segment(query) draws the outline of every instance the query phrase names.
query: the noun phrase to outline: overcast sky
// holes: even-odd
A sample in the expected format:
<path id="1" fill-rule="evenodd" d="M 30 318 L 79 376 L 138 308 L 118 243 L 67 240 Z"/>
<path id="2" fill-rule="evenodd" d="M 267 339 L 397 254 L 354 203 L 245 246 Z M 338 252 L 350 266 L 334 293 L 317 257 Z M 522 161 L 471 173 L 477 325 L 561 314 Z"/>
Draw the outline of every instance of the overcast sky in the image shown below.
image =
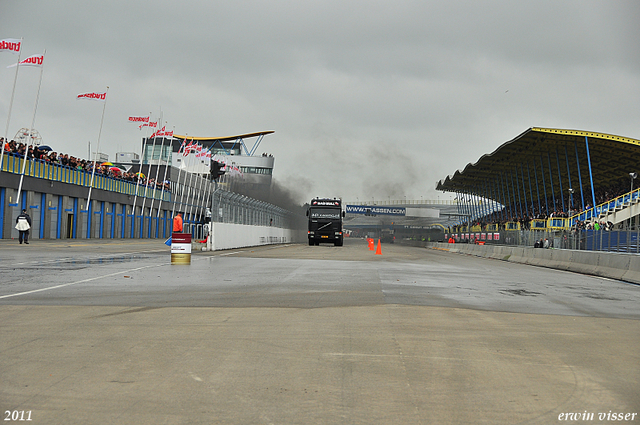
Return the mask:
<path id="1" fill-rule="evenodd" d="M 100 149 L 114 159 L 116 152 L 139 151 L 143 133 L 127 117 L 161 113 L 174 132 L 197 137 L 224 136 L 271 130 L 257 150 L 275 155 L 274 179 L 297 193 L 302 202 L 316 196 L 341 197 L 348 201 L 448 198 L 434 189 L 437 182 L 533 126 L 596 131 L 640 139 L 640 41 L 639 1 L 386 1 L 218 1 L 206 0 L 158 1 L 0 0 L 0 39 L 24 37 L 22 58 L 46 51 L 43 79 L 35 127 L 55 150 L 87 158 L 89 141 L 97 142 L 102 106 L 99 102 L 76 101 L 76 94 L 109 89 Z M 8 135 L 12 139 L 19 129 L 31 125 L 40 69 L 26 66 L 20 69 Z M 15 69 L 8 68 L 18 57 L 4 51 L 0 55 L 0 127 L 4 135 Z"/>

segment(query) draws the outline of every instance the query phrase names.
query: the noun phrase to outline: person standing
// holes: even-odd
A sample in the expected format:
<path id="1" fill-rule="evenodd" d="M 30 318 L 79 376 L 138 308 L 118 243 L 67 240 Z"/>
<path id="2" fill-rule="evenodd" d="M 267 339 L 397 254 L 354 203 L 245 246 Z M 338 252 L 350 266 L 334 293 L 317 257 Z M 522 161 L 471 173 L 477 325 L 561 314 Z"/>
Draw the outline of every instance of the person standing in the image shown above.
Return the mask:
<path id="1" fill-rule="evenodd" d="M 19 231 L 19 243 L 22 244 L 24 239 L 24 244 L 29 244 L 28 240 L 29 232 L 32 223 L 30 217 L 27 213 L 27 209 L 23 209 L 21 214 L 16 218 L 16 224 L 15 228 Z"/>
<path id="2" fill-rule="evenodd" d="M 183 229 L 183 221 L 181 213 L 180 212 L 174 217 L 173 222 L 173 232 L 176 233 L 182 233 Z"/>

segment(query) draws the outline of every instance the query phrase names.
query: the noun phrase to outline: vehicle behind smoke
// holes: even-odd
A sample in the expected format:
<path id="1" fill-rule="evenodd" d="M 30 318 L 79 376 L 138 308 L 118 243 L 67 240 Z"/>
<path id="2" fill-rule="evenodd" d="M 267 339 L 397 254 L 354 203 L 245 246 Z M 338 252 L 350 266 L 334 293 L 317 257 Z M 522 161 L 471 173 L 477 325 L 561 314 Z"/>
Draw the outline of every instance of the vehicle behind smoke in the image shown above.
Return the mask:
<path id="1" fill-rule="evenodd" d="M 380 233 L 380 239 L 382 243 L 394 243 L 396 238 L 394 232 L 395 234 L 394 230 L 390 229 L 382 229 Z"/>

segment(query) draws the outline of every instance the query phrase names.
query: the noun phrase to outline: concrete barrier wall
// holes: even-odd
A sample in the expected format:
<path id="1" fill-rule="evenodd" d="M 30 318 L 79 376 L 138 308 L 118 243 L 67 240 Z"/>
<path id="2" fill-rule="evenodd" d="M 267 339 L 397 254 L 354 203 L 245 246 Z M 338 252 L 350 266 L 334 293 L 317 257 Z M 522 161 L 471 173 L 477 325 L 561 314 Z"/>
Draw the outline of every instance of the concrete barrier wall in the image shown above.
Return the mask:
<path id="1" fill-rule="evenodd" d="M 546 267 L 604 277 L 640 284 L 640 255 L 634 254 L 553 249 L 544 249 L 525 247 L 515 247 L 494 245 L 453 244 L 442 243 L 426 243 L 425 247 L 487 258 L 497 259 L 517 263 Z"/>
<path id="2" fill-rule="evenodd" d="M 306 233 L 299 230 L 288 229 L 266 226 L 256 226 L 227 223 L 212 223 L 212 227 L 210 235 L 207 242 L 207 250 L 222 250 L 264 245 L 298 242 L 303 240 L 301 236 L 303 232 L 306 237 Z"/>

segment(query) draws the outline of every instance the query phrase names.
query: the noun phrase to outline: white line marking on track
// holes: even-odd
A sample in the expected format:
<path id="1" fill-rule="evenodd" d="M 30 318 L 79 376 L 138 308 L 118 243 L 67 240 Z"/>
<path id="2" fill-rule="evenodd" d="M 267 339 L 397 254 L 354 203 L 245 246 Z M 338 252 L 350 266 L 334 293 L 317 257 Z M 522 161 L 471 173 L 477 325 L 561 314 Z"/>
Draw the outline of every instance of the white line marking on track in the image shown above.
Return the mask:
<path id="1" fill-rule="evenodd" d="M 74 285 L 88 282 L 112 276 L 153 267 L 163 266 L 165 265 L 169 265 L 172 263 L 163 263 L 161 264 L 157 264 L 130 269 L 116 272 L 104 275 L 67 283 L 39 289 L 28 291 L 0 296 L 0 299 L 4 299 L 13 297 L 51 290 Z M 224 256 L 236 254 L 244 252 L 242 249 L 241 251 L 237 251 L 228 253 L 220 254 L 217 256 Z M 193 260 L 203 260 L 206 258 L 202 257 L 203 258 L 196 258 Z M 155 252 L 153 251 L 143 251 L 146 252 Z M 128 255 L 126 254 L 119 254 L 122 255 Z"/>
<path id="2" fill-rule="evenodd" d="M 172 263 L 164 263 L 162 264 L 155 264 L 132 269 L 120 271 L 104 275 L 67 283 L 39 289 L 29 291 L 6 295 L 0 296 L 0 299 L 2 299 L 24 295 L 56 289 L 64 287 L 92 281 L 112 276 L 153 267 L 156 267 L 170 264 Z"/>
<path id="3" fill-rule="evenodd" d="M 145 253 L 164 252 L 159 250 L 148 250 L 146 251 L 142 251 L 123 253 L 103 253 L 87 257 L 87 258 L 70 257 L 60 258 L 48 260 L 37 260 L 19 263 L 13 263 L 10 265 L 20 265 L 41 264 L 45 264 L 66 261 L 70 260 L 82 262 L 83 261 L 89 261 L 97 259 L 108 258 L 115 258 Z"/>
<path id="4" fill-rule="evenodd" d="M 219 256 L 225 256 L 237 254 L 245 251 L 235 251 L 237 252 L 233 252 L 221 254 L 217 255 Z"/>

